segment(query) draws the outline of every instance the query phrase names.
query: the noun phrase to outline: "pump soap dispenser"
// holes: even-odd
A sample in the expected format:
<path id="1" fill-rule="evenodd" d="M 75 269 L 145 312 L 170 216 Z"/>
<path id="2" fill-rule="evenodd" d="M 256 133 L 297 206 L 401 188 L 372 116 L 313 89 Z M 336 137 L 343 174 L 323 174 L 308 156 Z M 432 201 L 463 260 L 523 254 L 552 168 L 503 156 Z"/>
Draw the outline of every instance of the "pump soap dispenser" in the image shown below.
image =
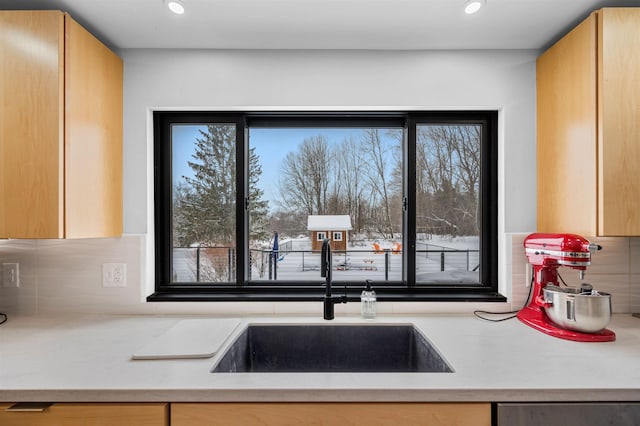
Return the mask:
<path id="1" fill-rule="evenodd" d="M 376 316 L 376 295 L 375 291 L 371 288 L 371 280 L 366 280 L 366 289 L 362 291 L 361 296 L 361 312 L 362 318 L 367 319 L 374 319 Z"/>

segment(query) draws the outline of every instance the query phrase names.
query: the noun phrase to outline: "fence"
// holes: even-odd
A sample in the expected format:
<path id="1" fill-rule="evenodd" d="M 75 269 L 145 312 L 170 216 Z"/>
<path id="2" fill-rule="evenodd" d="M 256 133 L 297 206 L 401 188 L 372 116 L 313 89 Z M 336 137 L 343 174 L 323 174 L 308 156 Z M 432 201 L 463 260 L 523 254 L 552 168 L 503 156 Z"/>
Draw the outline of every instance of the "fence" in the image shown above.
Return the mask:
<path id="1" fill-rule="evenodd" d="M 250 264 L 249 279 L 256 281 L 298 280 L 303 281 L 318 281 L 320 270 L 320 253 L 312 250 L 292 250 L 291 245 L 283 244 L 277 252 L 266 249 L 250 249 Z M 235 280 L 235 261 L 236 251 L 234 247 L 176 247 L 173 251 L 173 282 L 222 282 Z M 333 267 L 337 272 L 334 278 L 356 276 L 385 281 L 401 279 L 402 263 L 402 252 L 389 249 L 380 250 L 359 250 L 333 251 Z M 479 267 L 479 250 L 462 250 L 422 243 L 427 249 L 416 251 L 416 272 L 423 273 L 462 271 L 476 272 Z"/>
<path id="2" fill-rule="evenodd" d="M 235 280 L 235 262 L 236 252 L 235 247 L 214 247 L 201 246 L 197 247 L 174 247 L 173 252 L 173 263 L 172 276 L 174 282 L 230 282 Z"/>
<path id="3" fill-rule="evenodd" d="M 454 269 L 458 270 L 477 271 L 479 267 L 479 250 L 475 249 L 457 249 L 419 241 L 415 243 L 417 247 L 424 246 L 424 250 L 416 249 L 416 258 L 424 257 L 426 259 L 440 262 L 440 271 L 450 270 Z"/>

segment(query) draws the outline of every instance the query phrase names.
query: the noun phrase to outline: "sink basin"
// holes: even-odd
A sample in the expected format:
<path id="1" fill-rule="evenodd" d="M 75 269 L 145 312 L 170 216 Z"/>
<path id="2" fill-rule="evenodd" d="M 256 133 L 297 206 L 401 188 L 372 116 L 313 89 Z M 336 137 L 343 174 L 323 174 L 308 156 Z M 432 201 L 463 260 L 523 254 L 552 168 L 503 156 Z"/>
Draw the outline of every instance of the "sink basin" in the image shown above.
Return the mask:
<path id="1" fill-rule="evenodd" d="M 230 345 L 213 368 L 212 373 L 257 372 L 453 372 L 451 367 L 432 344 L 413 325 L 397 324 L 373 324 L 369 325 L 339 324 L 332 325 L 318 324 L 291 325 L 251 324 Z"/>

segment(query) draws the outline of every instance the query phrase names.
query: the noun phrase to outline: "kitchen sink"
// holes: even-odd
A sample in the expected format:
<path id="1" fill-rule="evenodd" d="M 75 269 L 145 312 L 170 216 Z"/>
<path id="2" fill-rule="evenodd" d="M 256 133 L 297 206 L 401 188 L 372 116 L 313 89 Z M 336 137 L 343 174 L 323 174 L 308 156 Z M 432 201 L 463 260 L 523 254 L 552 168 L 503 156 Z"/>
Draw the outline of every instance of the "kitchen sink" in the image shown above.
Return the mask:
<path id="1" fill-rule="evenodd" d="M 420 331 L 410 324 L 373 324 L 369 325 L 339 324 L 328 325 L 322 324 L 251 324 L 230 344 L 211 371 L 215 373 L 266 372 L 454 372 L 451 367 L 438 351 Z"/>

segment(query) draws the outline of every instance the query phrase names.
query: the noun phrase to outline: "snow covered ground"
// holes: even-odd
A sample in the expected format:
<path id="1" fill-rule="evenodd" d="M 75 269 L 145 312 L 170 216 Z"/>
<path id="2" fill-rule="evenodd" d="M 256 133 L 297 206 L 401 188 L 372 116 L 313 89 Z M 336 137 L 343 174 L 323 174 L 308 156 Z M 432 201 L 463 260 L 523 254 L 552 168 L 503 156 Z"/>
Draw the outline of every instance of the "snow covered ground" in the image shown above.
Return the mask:
<path id="1" fill-rule="evenodd" d="M 479 263 L 478 237 L 463 237 L 454 239 L 431 238 L 417 242 L 416 263 L 416 275 L 418 283 L 477 283 L 479 279 L 478 267 Z M 391 250 L 397 242 L 388 240 L 357 240 L 354 244 L 350 244 L 346 252 L 333 251 L 334 280 L 362 281 L 369 279 L 375 282 L 398 281 L 402 279 L 402 254 Z M 308 237 L 282 238 L 275 272 L 273 262 L 269 266 L 269 251 L 252 251 L 251 281 L 294 281 L 320 283 L 324 280 L 320 276 L 320 253 L 311 252 L 311 245 Z M 195 248 L 189 249 L 174 249 L 174 282 L 196 282 Z M 374 249 L 374 241 L 382 248 L 381 252 Z M 221 259 L 220 265 L 228 263 L 226 259 Z"/>

